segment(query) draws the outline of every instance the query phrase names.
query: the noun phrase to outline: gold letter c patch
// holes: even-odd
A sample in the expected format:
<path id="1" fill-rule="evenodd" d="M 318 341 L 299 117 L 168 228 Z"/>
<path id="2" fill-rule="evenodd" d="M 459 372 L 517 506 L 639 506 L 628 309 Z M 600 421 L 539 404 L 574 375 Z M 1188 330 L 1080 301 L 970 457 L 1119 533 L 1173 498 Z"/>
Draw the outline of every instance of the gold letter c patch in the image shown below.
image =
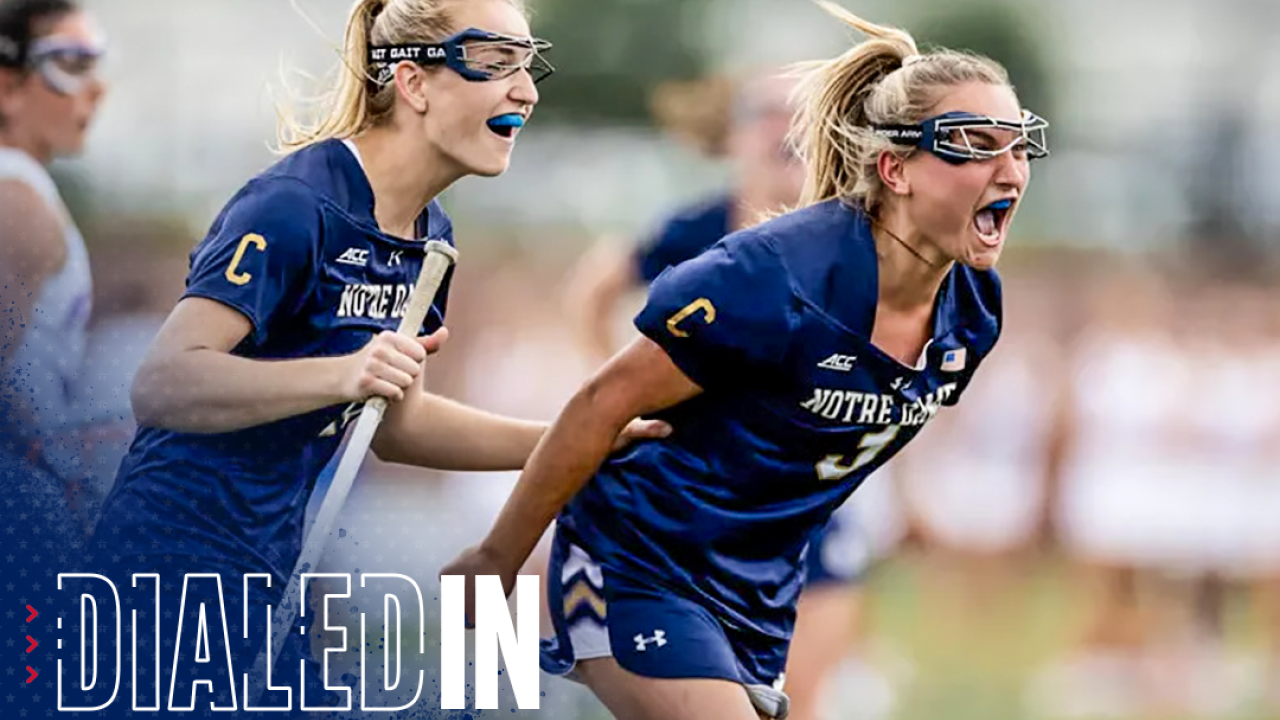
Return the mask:
<path id="1" fill-rule="evenodd" d="M 699 311 L 703 312 L 705 324 L 710 324 L 714 322 L 716 317 L 716 310 L 712 303 L 706 298 L 699 298 L 671 316 L 666 323 L 669 332 L 676 337 L 688 337 L 688 332 L 680 329 L 678 325 L 683 321 Z"/>
<path id="2" fill-rule="evenodd" d="M 224 274 L 227 280 L 235 285 L 242 286 L 251 281 L 252 275 L 246 272 L 238 272 L 237 269 L 242 260 L 249 245 L 253 245 L 259 252 L 266 251 L 267 243 L 264 237 L 258 234 L 251 233 L 242 237 L 230 263 Z"/>

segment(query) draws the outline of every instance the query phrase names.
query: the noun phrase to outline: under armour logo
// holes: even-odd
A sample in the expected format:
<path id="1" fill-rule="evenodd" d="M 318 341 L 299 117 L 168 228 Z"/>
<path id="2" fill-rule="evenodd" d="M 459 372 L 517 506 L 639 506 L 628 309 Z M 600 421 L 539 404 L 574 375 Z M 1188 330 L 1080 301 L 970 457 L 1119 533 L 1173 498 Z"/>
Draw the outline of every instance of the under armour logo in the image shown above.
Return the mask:
<path id="1" fill-rule="evenodd" d="M 633 639 L 636 644 L 636 650 L 640 652 L 644 652 L 649 644 L 654 644 L 658 647 L 664 646 L 667 642 L 665 638 L 665 631 L 661 629 L 656 629 L 652 637 L 647 637 L 639 633 L 635 635 Z"/>
<path id="2" fill-rule="evenodd" d="M 390 257 L 389 262 L 389 266 L 399 266 L 402 262 L 402 251 L 393 251 Z"/>

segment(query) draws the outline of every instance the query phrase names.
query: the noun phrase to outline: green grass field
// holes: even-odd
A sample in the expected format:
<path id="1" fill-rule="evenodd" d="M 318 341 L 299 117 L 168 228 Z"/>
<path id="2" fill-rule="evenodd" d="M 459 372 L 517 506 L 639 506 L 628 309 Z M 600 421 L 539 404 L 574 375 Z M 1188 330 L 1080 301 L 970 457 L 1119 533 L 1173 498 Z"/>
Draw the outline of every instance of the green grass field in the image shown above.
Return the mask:
<path id="1" fill-rule="evenodd" d="M 1041 561 L 1009 578 L 1008 582 L 976 608 L 955 592 L 955 577 L 938 577 L 926 559 L 909 555 L 883 565 L 868 582 L 871 636 L 905 653 L 912 666 L 911 680 L 903 687 L 894 719 L 946 718 L 950 720 L 1023 720 L 1040 717 L 1027 706 L 1026 689 L 1033 674 L 1068 650 L 1083 619 L 1078 585 L 1060 562 Z M 1226 614 L 1228 639 L 1233 650 L 1259 652 L 1261 631 L 1246 597 L 1231 596 Z M 1280 717 L 1274 708 L 1268 711 L 1256 700 L 1243 712 L 1225 716 L 1231 720 L 1260 720 Z M 1178 715 L 1156 714 L 1143 716 L 1155 720 L 1184 720 Z"/>
<path id="2" fill-rule="evenodd" d="M 867 579 L 867 629 L 871 660 L 901 679 L 891 716 L 861 714 L 850 710 L 822 720 L 1052 720 L 1057 716 L 1036 712 L 1027 702 L 1027 687 L 1033 675 L 1068 651 L 1083 622 L 1082 591 L 1075 576 L 1059 561 L 1040 559 L 1008 572 L 1002 584 L 980 597 L 963 593 L 967 570 L 940 558 L 907 553 L 879 566 Z M 603 708 L 576 686 L 543 676 L 542 687 L 549 697 L 541 711 L 510 711 L 514 704 L 505 680 L 499 682 L 502 711 L 464 712 L 475 717 L 496 715 L 547 720 L 606 720 Z M 1262 628 L 1245 592 L 1229 595 L 1226 632 L 1232 650 L 1262 658 Z M 438 687 L 437 616 L 426 626 L 428 655 L 405 664 L 411 678 L 419 662 L 425 662 L 428 696 Z M 1222 720 L 1278 720 L 1280 713 L 1254 698 L 1237 712 L 1216 716 Z M 371 662 L 381 665 L 382 628 L 369 627 Z M 1134 720 L 1202 720 L 1196 717 L 1174 713 L 1132 714 Z M 406 650 L 417 642 L 418 625 L 405 624 Z M 354 655 L 345 655 L 340 671 L 357 672 Z M 359 621 L 350 625 L 352 641 L 359 641 Z M 418 717 L 425 704 L 402 716 Z"/>

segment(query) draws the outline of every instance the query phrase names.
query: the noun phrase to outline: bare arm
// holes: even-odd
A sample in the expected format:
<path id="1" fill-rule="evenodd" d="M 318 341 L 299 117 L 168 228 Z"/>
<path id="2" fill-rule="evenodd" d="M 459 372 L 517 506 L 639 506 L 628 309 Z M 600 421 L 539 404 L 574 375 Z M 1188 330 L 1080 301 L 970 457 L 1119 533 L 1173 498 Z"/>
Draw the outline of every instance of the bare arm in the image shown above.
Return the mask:
<path id="1" fill-rule="evenodd" d="M 136 417 L 142 425 L 199 433 L 227 432 L 259 425 L 323 408 L 379 395 L 398 401 L 420 373 L 422 360 L 444 340 L 442 334 L 413 340 L 384 331 L 360 351 L 349 356 L 276 361 L 247 359 L 229 353 L 251 330 L 251 322 L 241 313 L 216 301 L 194 297 L 181 300 L 160 330 L 134 380 L 131 397 Z"/>
<path id="2" fill-rule="evenodd" d="M 44 281 L 65 264 L 67 252 L 59 220 L 42 197 L 26 183 L 3 180 L 0 184 L 0 255 L 0 379 L 10 378 L 11 363 L 23 341 L 25 333 L 33 319 L 33 311 Z M 15 425 L 33 430 L 41 425 L 41 418 L 36 408 L 29 402 L 27 393 L 12 393 L 10 404 L 6 409 Z"/>
<path id="3" fill-rule="evenodd" d="M 42 197 L 27 184 L 15 181 L 0 181 L 0 265 L 0 370 L 5 369 L 21 344 L 26 325 L 31 321 L 33 308 L 43 282 L 65 263 L 66 248 L 61 236 L 62 228 L 57 218 Z"/>
<path id="4" fill-rule="evenodd" d="M 611 244 L 599 243 L 578 262 L 571 274 L 565 300 L 583 346 L 594 362 L 603 362 L 614 354 L 616 345 L 611 332 L 611 323 L 623 294 L 639 283 L 631 254 L 618 249 Z"/>
<path id="5" fill-rule="evenodd" d="M 389 462 L 446 470 L 483 471 L 516 470 L 525 466 L 536 446 L 548 430 L 547 424 L 516 419 L 491 413 L 427 392 L 423 375 L 419 375 L 403 401 L 390 405 L 371 447 L 380 459 Z M 611 438 L 615 450 L 635 441 L 663 437 L 670 433 L 670 427 L 662 421 L 634 420 Z"/>
<path id="6" fill-rule="evenodd" d="M 372 444 L 372 449 L 379 459 L 389 462 L 448 470 L 492 471 L 522 468 L 548 427 L 543 423 L 522 421 L 486 412 L 427 392 L 420 374 L 404 400 L 390 406 Z"/>
<path id="7" fill-rule="evenodd" d="M 513 578 L 557 513 L 588 481 L 610 453 L 615 435 L 633 418 L 676 405 L 701 393 L 702 389 L 681 372 L 661 347 L 646 337 L 640 337 L 608 363 L 574 395 L 535 450 L 513 492 L 478 552 L 496 562 L 504 578 Z"/>

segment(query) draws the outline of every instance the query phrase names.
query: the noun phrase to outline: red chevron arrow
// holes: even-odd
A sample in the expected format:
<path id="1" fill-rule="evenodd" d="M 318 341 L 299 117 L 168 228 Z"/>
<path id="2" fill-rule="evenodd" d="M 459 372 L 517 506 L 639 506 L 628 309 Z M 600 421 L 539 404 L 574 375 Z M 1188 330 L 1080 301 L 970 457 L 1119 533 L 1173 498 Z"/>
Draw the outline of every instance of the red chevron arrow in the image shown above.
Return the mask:
<path id="1" fill-rule="evenodd" d="M 25 652 L 29 653 L 38 646 L 38 642 L 31 636 L 29 635 L 25 638 L 31 643 Z"/>
<path id="2" fill-rule="evenodd" d="M 25 622 L 29 622 L 38 616 L 38 612 L 30 605 L 25 606 L 31 613 Z"/>
<path id="3" fill-rule="evenodd" d="M 35 680 L 39 673 L 30 666 L 27 666 L 26 668 L 30 674 L 30 676 L 26 683 L 29 684 Z"/>

